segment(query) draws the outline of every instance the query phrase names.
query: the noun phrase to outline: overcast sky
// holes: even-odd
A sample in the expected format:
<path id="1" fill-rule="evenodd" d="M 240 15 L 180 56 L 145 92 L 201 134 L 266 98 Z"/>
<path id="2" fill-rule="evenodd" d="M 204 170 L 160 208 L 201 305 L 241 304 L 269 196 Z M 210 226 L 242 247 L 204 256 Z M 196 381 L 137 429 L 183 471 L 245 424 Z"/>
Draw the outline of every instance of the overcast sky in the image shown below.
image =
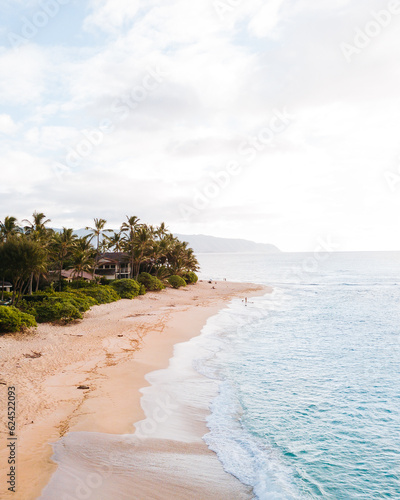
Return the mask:
<path id="1" fill-rule="evenodd" d="M 320 238 L 330 238 L 339 250 L 400 250 L 400 76 L 399 57 L 400 1 L 367 0 L 197 0 L 1 0 L 0 53 L 0 136 L 1 176 L 0 219 L 12 214 L 22 219 L 38 209 L 52 219 L 53 226 L 84 227 L 95 217 L 107 218 L 110 227 L 117 227 L 126 215 L 137 215 L 144 221 L 155 224 L 164 221 L 173 232 L 243 238 L 274 244 L 286 251 L 314 250 Z"/>

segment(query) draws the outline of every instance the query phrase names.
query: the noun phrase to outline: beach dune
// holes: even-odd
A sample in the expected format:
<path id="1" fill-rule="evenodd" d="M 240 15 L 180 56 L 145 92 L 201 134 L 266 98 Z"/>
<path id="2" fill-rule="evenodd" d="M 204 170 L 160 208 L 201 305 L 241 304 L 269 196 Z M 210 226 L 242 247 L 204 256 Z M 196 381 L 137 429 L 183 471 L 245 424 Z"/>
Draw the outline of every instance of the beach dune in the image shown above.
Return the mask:
<path id="1" fill-rule="evenodd" d="M 81 322 L 66 326 L 40 325 L 36 332 L 28 335 L 8 335 L 0 338 L 0 379 L 7 385 L 0 385 L 0 408 L 6 408 L 7 386 L 15 386 L 18 400 L 17 413 L 17 496 L 19 500 L 88 499 L 199 498 L 251 498 L 251 491 L 224 471 L 215 454 L 209 450 L 201 438 L 207 432 L 204 408 L 188 408 L 181 402 L 157 388 L 160 394 L 142 395 L 149 382 L 145 378 L 148 373 L 167 368 L 175 345 L 198 335 L 209 317 L 215 314 L 232 298 L 266 294 L 268 290 L 263 286 L 240 283 L 219 282 L 212 285 L 205 281 L 182 289 L 149 293 L 132 301 L 124 300 L 92 308 Z M 0 451 L 0 499 L 17 498 L 7 488 L 6 412 L 1 414 Z M 157 432 L 143 432 L 152 425 L 150 419 L 158 419 Z M 193 371 L 182 376 L 201 377 Z M 204 383 L 205 390 L 215 390 Z M 142 396 L 146 413 L 140 404 Z M 168 411 L 174 416 L 167 419 Z"/>

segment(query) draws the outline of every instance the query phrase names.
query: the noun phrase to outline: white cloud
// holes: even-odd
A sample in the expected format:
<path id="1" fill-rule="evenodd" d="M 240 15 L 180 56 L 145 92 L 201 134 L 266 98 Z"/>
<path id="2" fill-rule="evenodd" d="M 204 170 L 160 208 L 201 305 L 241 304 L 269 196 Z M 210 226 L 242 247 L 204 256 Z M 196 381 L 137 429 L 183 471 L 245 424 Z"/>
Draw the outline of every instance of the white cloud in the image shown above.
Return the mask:
<path id="1" fill-rule="evenodd" d="M 118 29 L 123 27 L 133 19 L 139 10 L 140 4 L 140 0 L 92 0 L 91 3 L 92 13 L 86 18 L 84 26 L 86 29 L 90 30 L 96 27 L 106 32 L 111 32 L 116 33 Z"/>
<path id="2" fill-rule="evenodd" d="M 1 69 L 0 76 L 0 102 L 4 105 L 8 105 L 12 104 L 21 105 L 40 101 L 45 88 L 46 58 L 45 52 L 34 46 L 27 45 L 16 50 L 12 49 L 0 49 L 0 65 Z"/>
<path id="3" fill-rule="evenodd" d="M 249 23 L 249 28 L 252 33 L 256 36 L 261 38 L 273 34 L 273 32 L 278 25 L 281 20 L 280 15 L 281 7 L 285 4 L 285 0 L 269 0 L 266 4 L 262 6 L 258 12 Z"/>
<path id="4" fill-rule="evenodd" d="M 5 114 L 0 114 L 0 133 L 2 133 L 6 135 L 11 135 L 15 134 L 18 129 L 17 125 L 9 115 Z"/>
<path id="5" fill-rule="evenodd" d="M 0 188 L 2 194 L 7 193 L 15 195 L 11 204 L 6 207 L 2 207 L 2 211 L 7 210 L 10 214 L 13 210 L 20 211 L 16 204 L 17 200 L 22 201 L 19 195 L 28 195 L 35 192 L 36 188 L 44 182 L 47 182 L 51 174 L 51 167 L 43 160 L 34 156 L 21 151 L 10 151 L 2 157 L 2 163 L 4 167 L 2 170 L 2 182 Z"/>
<path id="6" fill-rule="evenodd" d="M 63 127 L 57 126 L 55 127 L 47 126 L 41 127 L 33 127 L 28 129 L 25 134 L 25 138 L 30 147 L 33 148 L 58 151 L 76 138 L 76 129 L 71 127 Z"/>

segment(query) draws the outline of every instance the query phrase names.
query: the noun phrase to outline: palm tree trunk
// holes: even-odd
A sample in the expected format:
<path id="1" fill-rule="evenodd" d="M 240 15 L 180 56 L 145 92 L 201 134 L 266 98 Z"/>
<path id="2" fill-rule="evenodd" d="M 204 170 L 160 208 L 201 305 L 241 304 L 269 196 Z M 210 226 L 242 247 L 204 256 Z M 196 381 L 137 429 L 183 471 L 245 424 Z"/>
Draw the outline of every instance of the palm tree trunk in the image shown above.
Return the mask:
<path id="1" fill-rule="evenodd" d="M 94 281 L 95 277 L 95 272 L 98 265 L 99 257 L 99 235 L 97 235 L 97 245 L 96 249 L 95 264 L 93 269 L 92 278 Z"/>
<path id="2" fill-rule="evenodd" d="M 95 262 L 94 260 L 94 265 L 92 273 L 92 280 L 96 279 L 95 278 L 95 272 L 98 265 L 98 260 L 99 262 L 98 255 L 98 251 L 96 251 Z"/>
<path id="3" fill-rule="evenodd" d="M 139 258 L 135 263 L 135 274 L 134 272 L 135 276 L 134 279 L 137 280 L 139 274 L 141 261 Z"/>
<path id="4" fill-rule="evenodd" d="M 11 304 L 14 305 L 15 301 L 18 280 L 14 280 L 16 281 L 13 281 L 13 289 L 12 293 Z"/>
<path id="5" fill-rule="evenodd" d="M 22 295 L 26 295 L 28 291 L 30 283 L 30 281 L 28 280 L 24 288 L 23 283 L 22 283 L 20 292 L 20 296 L 22 293 Z"/>
<path id="6" fill-rule="evenodd" d="M 62 266 L 63 268 L 62 262 L 61 262 L 59 274 L 59 290 L 61 293 L 61 288 L 62 272 Z"/>
<path id="7" fill-rule="evenodd" d="M 15 307 L 17 306 L 23 292 L 24 281 L 22 279 L 18 278 L 15 283 L 15 288 L 13 292 L 13 296 L 12 303 Z"/>
<path id="8" fill-rule="evenodd" d="M 4 298 L 4 285 L 5 281 L 3 276 L 2 281 L 2 290 L 1 299 L 3 302 Z"/>
<path id="9" fill-rule="evenodd" d="M 130 278 L 133 279 L 134 275 L 134 259 L 135 258 L 131 257 L 130 262 Z"/>
<path id="10" fill-rule="evenodd" d="M 33 291 L 33 281 L 34 273 L 32 272 L 29 279 L 29 295 L 32 295 Z"/>

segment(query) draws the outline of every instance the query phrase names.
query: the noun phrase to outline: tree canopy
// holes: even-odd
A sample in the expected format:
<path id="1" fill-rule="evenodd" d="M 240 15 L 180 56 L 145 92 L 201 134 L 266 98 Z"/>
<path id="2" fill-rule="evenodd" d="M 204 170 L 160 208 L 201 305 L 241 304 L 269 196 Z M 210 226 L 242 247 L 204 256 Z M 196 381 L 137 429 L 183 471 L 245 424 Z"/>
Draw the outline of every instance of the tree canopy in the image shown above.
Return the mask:
<path id="1" fill-rule="evenodd" d="M 20 295 L 32 292 L 34 282 L 37 290 L 43 279 L 47 285 L 55 281 L 61 291 L 63 270 L 72 270 L 72 277 L 79 279 L 85 272 L 91 274 L 95 278 L 95 270 L 102 255 L 107 251 L 125 254 L 130 264 L 131 278 L 137 279 L 140 273 L 150 273 L 165 282 L 172 275 L 184 277 L 187 273 L 197 271 L 199 265 L 192 249 L 188 247 L 188 243 L 181 241 L 169 232 L 164 222 L 157 227 L 143 223 L 137 216 L 127 216 L 118 230 L 106 229 L 107 221 L 102 218 L 95 218 L 92 226 L 86 228 L 89 232 L 86 236 L 78 237 L 72 228 L 64 228 L 60 231 L 48 228 L 50 221 L 44 213 L 35 211 L 30 219 L 23 219 L 20 224 L 14 216 L 6 216 L 0 223 L 0 281 L 6 279 L 13 284 L 13 303 L 18 302 Z"/>

